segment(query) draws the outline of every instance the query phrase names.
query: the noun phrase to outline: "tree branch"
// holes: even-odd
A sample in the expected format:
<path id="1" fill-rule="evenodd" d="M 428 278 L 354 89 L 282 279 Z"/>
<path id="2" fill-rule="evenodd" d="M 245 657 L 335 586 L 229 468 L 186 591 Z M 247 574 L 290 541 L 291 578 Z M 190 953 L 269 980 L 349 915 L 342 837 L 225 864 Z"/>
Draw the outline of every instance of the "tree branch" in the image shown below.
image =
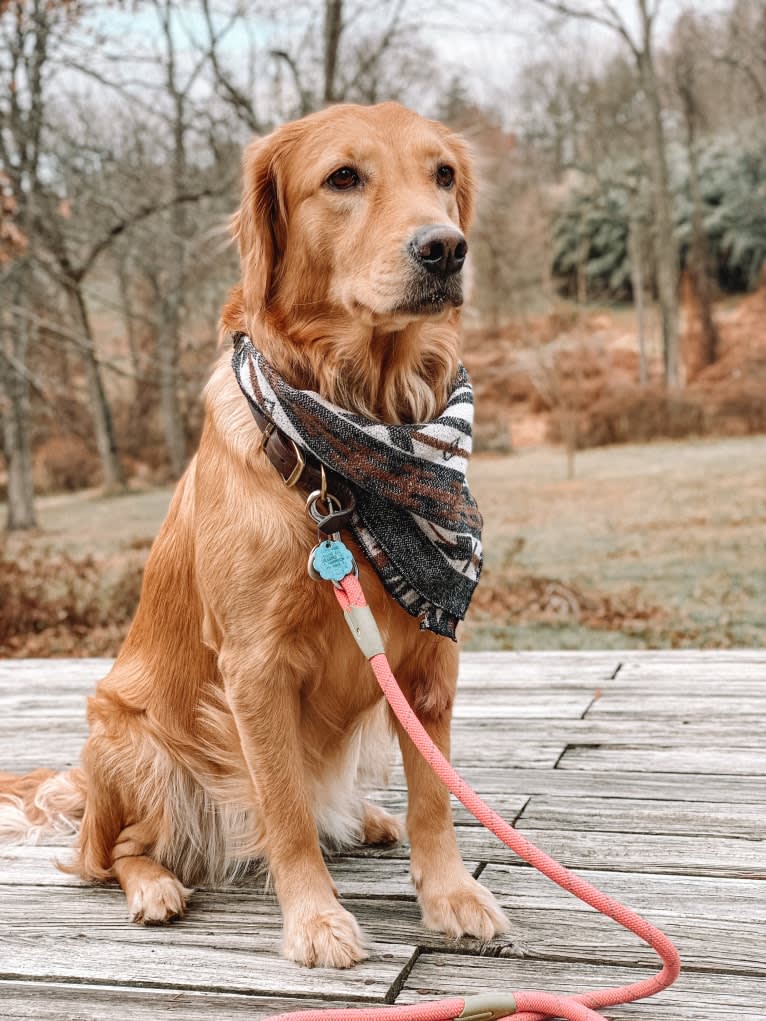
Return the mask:
<path id="1" fill-rule="evenodd" d="M 584 21 L 606 27 L 621 36 L 637 59 L 640 55 L 640 48 L 629 32 L 627 26 L 614 5 L 610 0 L 602 0 L 602 5 L 607 14 L 600 14 L 594 11 L 585 10 L 557 0 L 531 0 L 537 5 L 562 16 Z"/>
<path id="2" fill-rule="evenodd" d="M 357 84 L 363 75 L 376 63 L 391 44 L 395 36 L 406 0 L 398 0 L 389 24 L 378 45 L 368 55 L 365 59 L 361 60 L 353 77 L 350 82 L 346 83 L 345 89 L 346 93 Z"/>
<path id="3" fill-rule="evenodd" d="M 231 180 L 227 180 L 216 188 L 207 187 L 191 192 L 181 193 L 166 201 L 148 203 L 140 207 L 129 216 L 125 217 L 116 223 L 97 241 L 92 245 L 87 254 L 77 267 L 72 267 L 68 272 L 69 279 L 76 283 L 81 282 L 90 270 L 97 259 L 114 241 L 118 237 L 131 227 L 156 214 L 179 204 L 192 203 L 204 198 L 223 194 L 231 184 Z"/>
<path id="4" fill-rule="evenodd" d="M 737 71 L 741 72 L 750 82 L 753 87 L 760 102 L 766 103 L 766 90 L 754 68 L 748 63 L 726 52 L 710 53 L 712 60 L 730 67 Z"/>
<path id="5" fill-rule="evenodd" d="M 311 94 L 304 89 L 301 79 L 299 70 L 296 62 L 288 52 L 283 50 L 270 50 L 271 55 L 277 59 L 284 61 L 290 69 L 300 100 L 300 111 L 303 116 L 313 110 L 313 104 Z"/>
<path id="6" fill-rule="evenodd" d="M 202 8 L 205 19 L 209 37 L 209 55 L 216 82 L 223 90 L 230 104 L 245 122 L 250 130 L 257 134 L 263 133 L 263 126 L 257 117 L 251 100 L 233 83 L 231 79 L 222 69 L 219 61 L 216 47 L 218 42 L 224 33 L 215 34 L 213 27 L 210 9 L 209 0 L 202 0 Z"/>

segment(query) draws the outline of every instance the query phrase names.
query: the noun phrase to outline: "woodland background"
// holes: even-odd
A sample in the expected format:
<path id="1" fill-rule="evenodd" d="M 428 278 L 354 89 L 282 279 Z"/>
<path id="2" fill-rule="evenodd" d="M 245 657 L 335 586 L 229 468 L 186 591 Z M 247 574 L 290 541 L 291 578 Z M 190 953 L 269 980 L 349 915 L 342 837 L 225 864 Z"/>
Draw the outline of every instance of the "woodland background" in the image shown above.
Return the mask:
<path id="1" fill-rule="evenodd" d="M 683 3 L 672 0 L 375 0 L 297 0 L 288 5 L 257 0 L 81 0 L 0 0 L 0 498 L 5 501 L 5 531 L 0 541 L 0 655 L 113 653 L 135 608 L 146 551 L 202 426 L 200 392 L 214 358 L 218 309 L 238 270 L 226 223 L 238 200 L 242 146 L 281 122 L 335 102 L 395 99 L 452 125 L 471 141 L 483 189 L 471 242 L 473 299 L 466 316 L 466 358 L 479 398 L 474 479 L 487 520 L 488 567 L 468 625 L 474 645 L 762 645 L 761 607 L 766 593 L 766 62 L 766 0 Z"/>

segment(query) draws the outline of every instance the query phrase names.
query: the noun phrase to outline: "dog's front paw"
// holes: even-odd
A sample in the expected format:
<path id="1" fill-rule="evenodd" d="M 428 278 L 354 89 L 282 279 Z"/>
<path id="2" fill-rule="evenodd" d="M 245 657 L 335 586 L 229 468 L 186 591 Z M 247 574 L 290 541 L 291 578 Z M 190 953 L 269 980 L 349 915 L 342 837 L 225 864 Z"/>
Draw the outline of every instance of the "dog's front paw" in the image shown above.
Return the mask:
<path id="1" fill-rule="evenodd" d="M 488 942 L 495 936 L 510 929 L 510 923 L 490 892 L 466 872 L 458 883 L 441 885 L 437 882 L 421 887 L 419 895 L 424 924 L 427 928 L 442 932 L 454 939 L 468 934 L 484 942 Z"/>
<path id="2" fill-rule="evenodd" d="M 192 891 L 186 888 L 173 875 L 161 875 L 139 880 L 131 890 L 128 899 L 128 905 L 131 921 L 145 925 L 160 925 L 182 916 L 185 910 L 187 899 Z"/>
<path id="3" fill-rule="evenodd" d="M 365 959 L 367 954 L 363 947 L 363 938 L 355 917 L 338 905 L 332 908 L 285 921 L 283 944 L 283 952 L 286 957 L 308 967 L 348 968 Z"/>

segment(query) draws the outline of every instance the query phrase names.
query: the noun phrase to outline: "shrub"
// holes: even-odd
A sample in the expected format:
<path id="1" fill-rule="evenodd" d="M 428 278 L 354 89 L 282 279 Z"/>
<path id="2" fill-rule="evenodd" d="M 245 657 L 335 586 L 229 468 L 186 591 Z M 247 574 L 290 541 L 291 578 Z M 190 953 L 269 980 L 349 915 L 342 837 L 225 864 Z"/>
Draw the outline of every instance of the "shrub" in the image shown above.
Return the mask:
<path id="1" fill-rule="evenodd" d="M 733 380 L 716 392 L 712 401 L 711 420 L 717 431 L 729 435 L 746 435 L 766 432 L 766 379 L 749 378 L 745 380 Z"/>
<path id="2" fill-rule="evenodd" d="M 36 449 L 34 461 L 35 487 L 38 492 L 47 493 L 65 491 L 72 491 L 97 485 L 101 477 L 100 463 L 98 457 L 81 438 L 71 435 L 50 437 Z"/>
<path id="3" fill-rule="evenodd" d="M 140 590 L 144 553 L 132 553 L 111 558 L 73 557 L 65 553 L 14 544 L 13 554 L 9 543 L 0 550 L 0 655 L 113 654 L 117 651 L 137 605 Z"/>
<path id="4" fill-rule="evenodd" d="M 605 392 L 579 413 L 577 425 L 577 447 L 584 448 L 616 443 L 638 443 L 660 438 L 679 438 L 691 435 L 704 435 L 708 430 L 707 416 L 699 398 L 687 392 L 675 394 L 658 389 L 623 386 Z M 561 441 L 565 424 L 562 409 L 554 409 L 549 425 L 549 438 L 556 443 Z"/>
<path id="5" fill-rule="evenodd" d="M 691 387 L 681 392 L 669 392 L 657 387 L 642 388 L 636 385 L 613 387 L 600 393 L 577 412 L 577 447 L 581 449 L 612 444 L 648 442 L 657 439 L 678 439 L 690 436 L 721 435 L 745 435 L 766 432 L 766 405 L 763 381 L 756 379 L 732 380 L 713 396 L 700 387 Z M 552 410 L 548 425 L 548 439 L 556 443 L 565 441 L 572 408 L 558 407 Z"/>

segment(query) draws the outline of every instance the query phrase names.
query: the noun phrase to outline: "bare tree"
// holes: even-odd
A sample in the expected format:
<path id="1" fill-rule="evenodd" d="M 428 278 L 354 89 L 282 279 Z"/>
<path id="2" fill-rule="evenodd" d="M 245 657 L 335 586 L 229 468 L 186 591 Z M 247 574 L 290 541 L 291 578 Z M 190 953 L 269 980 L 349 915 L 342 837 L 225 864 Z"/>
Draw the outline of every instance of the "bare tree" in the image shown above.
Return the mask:
<path id="1" fill-rule="evenodd" d="M 245 61 L 249 77 L 244 86 L 237 82 L 226 65 L 226 60 L 219 55 L 219 46 L 229 31 L 236 27 L 239 38 L 243 38 L 250 29 L 250 21 L 248 17 L 251 5 L 246 2 L 237 2 L 223 27 L 216 29 L 210 0 L 201 0 L 201 6 L 207 32 L 204 47 L 208 55 L 214 83 L 220 96 L 235 115 L 253 134 L 262 134 L 267 126 L 256 113 L 254 72 L 258 62 L 255 45 L 251 45 Z"/>
<path id="2" fill-rule="evenodd" d="M 190 226 L 185 205 L 176 201 L 172 207 L 169 220 L 171 242 L 167 270 L 167 281 L 162 297 L 158 354 L 160 373 L 160 404 L 166 445 L 173 475 L 179 478 L 186 464 L 186 442 L 179 404 L 177 367 L 184 296 L 186 252 Z M 185 186 L 188 170 L 187 139 L 190 92 L 204 65 L 204 59 L 198 59 L 182 85 L 176 50 L 177 28 L 174 24 L 174 5 L 171 0 L 154 0 L 161 26 L 164 45 L 164 83 L 171 105 L 172 148 L 171 161 L 171 186 L 176 197 Z"/>
<path id="3" fill-rule="evenodd" d="M 413 83 L 432 83 L 437 73 L 433 56 L 421 42 L 420 22 L 427 7 L 408 0 L 383 0 L 375 6 L 364 0 L 308 0 L 301 8 L 304 14 L 302 31 L 272 49 L 271 53 L 281 66 L 287 68 L 297 101 L 289 113 L 303 115 L 334 102 L 354 102 L 373 103 L 382 99 L 403 98 Z"/>
<path id="4" fill-rule="evenodd" d="M 36 527 L 32 466 L 32 454 L 28 424 L 29 420 L 30 387 L 26 362 L 30 341 L 29 324 L 21 317 L 16 317 L 7 309 L 0 315 L 0 409 L 3 429 L 2 440 L 8 469 L 6 530 L 22 530 Z"/>
<path id="5" fill-rule="evenodd" d="M 536 4 L 561 16 L 590 22 L 607 28 L 618 36 L 628 48 L 637 67 L 649 111 L 650 139 L 649 163 L 652 182 L 655 217 L 655 262 L 661 315 L 666 385 L 676 387 L 682 383 L 679 350 L 678 295 L 679 267 L 678 248 L 673 229 L 672 204 L 659 78 L 655 58 L 656 23 L 661 0 L 635 0 L 639 29 L 635 33 L 614 0 L 558 2 L 560 0 L 533 0 Z"/>
<path id="6" fill-rule="evenodd" d="M 336 101 L 336 75 L 341 37 L 344 28 L 343 17 L 343 0 L 325 0 L 324 33 L 324 78 L 323 101 L 326 106 Z"/>
<path id="7" fill-rule="evenodd" d="M 712 39 L 713 45 L 710 52 L 713 61 L 730 68 L 738 79 L 745 84 L 745 96 L 738 90 L 733 96 L 730 89 L 725 98 L 727 109 L 734 103 L 744 108 L 745 115 L 752 113 L 763 113 L 766 102 L 766 11 L 762 0 L 734 0 Z"/>
<path id="8" fill-rule="evenodd" d="M 643 226 L 638 216 L 633 216 L 630 221 L 629 234 L 629 254 L 631 269 L 631 285 L 636 315 L 639 357 L 639 380 L 642 387 L 646 386 L 648 382 L 648 368 L 646 348 L 645 288 L 643 266 L 644 257 L 643 252 L 644 245 L 643 241 L 644 235 Z"/>
<path id="9" fill-rule="evenodd" d="M 705 70 L 700 64 L 704 58 L 703 35 L 697 18 L 692 11 L 687 9 L 676 24 L 672 49 L 672 61 L 673 77 L 683 113 L 691 205 L 691 239 L 688 263 L 690 280 L 696 300 L 702 334 L 702 365 L 710 365 L 717 360 L 720 341 L 713 315 L 713 290 L 711 281 L 709 248 L 703 220 L 703 205 L 700 181 L 699 152 L 698 141 L 700 129 L 704 126 L 704 112 L 701 99 L 702 81 Z"/>
<path id="10" fill-rule="evenodd" d="M 44 74 L 51 38 L 59 28 L 60 12 L 44 0 L 34 0 L 29 5 L 0 6 L 0 158 L 7 189 L 12 197 L 16 229 L 24 240 L 23 250 L 0 284 L 6 307 L 17 306 L 20 297 L 30 290 L 33 270 L 32 253 L 29 243 L 30 227 L 35 215 L 34 198 L 40 179 L 42 157 Z M 30 390 L 27 366 L 30 342 L 27 324 L 5 311 L 0 325 L 3 334 L 0 349 L 0 396 L 3 413 L 3 445 L 8 468 L 8 498 L 7 529 L 33 528 L 36 523 L 33 500 L 32 463 L 29 421 Z"/>

